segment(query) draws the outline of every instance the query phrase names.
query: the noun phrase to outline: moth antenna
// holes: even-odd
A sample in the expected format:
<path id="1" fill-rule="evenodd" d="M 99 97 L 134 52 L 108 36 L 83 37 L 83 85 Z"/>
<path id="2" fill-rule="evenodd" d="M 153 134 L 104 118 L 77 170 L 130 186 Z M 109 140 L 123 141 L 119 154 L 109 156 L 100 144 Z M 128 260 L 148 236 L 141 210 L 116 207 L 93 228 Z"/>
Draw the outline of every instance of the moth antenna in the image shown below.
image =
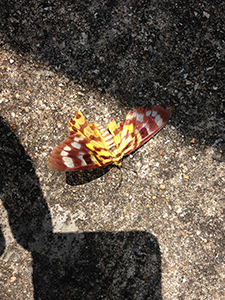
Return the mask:
<path id="1" fill-rule="evenodd" d="M 136 170 L 123 166 L 123 168 L 129 171 L 133 171 L 136 175 L 136 180 L 138 177 L 138 172 Z"/>
<path id="2" fill-rule="evenodd" d="M 116 164 L 116 167 L 120 170 L 120 174 L 119 183 L 115 189 L 118 190 L 121 185 L 123 177 L 122 174 L 123 176 L 122 170 L 125 169 L 129 171 L 131 170 L 132 171 L 136 174 L 137 178 L 136 179 L 138 178 L 138 172 L 136 170 L 128 168 L 124 166 L 117 166 Z"/>
<path id="3" fill-rule="evenodd" d="M 120 171 L 120 174 L 119 183 L 115 189 L 118 190 L 121 185 L 122 181 L 122 168 L 119 166 L 117 166 Z"/>
<path id="4" fill-rule="evenodd" d="M 136 170 L 123 166 L 123 169 L 125 169 L 129 171 L 133 171 L 136 175 L 138 178 L 138 172 Z"/>

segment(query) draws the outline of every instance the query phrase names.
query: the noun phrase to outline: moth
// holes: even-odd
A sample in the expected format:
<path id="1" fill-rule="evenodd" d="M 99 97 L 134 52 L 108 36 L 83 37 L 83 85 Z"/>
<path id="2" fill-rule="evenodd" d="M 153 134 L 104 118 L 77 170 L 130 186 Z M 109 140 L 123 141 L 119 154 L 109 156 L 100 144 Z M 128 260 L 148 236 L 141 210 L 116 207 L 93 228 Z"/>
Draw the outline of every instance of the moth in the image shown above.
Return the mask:
<path id="1" fill-rule="evenodd" d="M 130 112 L 126 117 L 125 123 L 122 122 L 117 124 L 115 120 L 107 124 L 107 130 L 100 125 L 95 123 L 88 124 L 80 110 L 77 111 L 74 118 L 71 119 L 69 125 L 69 137 L 67 138 L 53 150 L 49 157 L 47 165 L 51 169 L 63 171 L 72 171 L 97 168 L 103 166 L 114 164 L 119 167 L 121 166 L 123 157 L 135 150 L 146 142 L 160 130 L 164 126 L 171 116 L 173 111 L 171 107 L 164 108 L 159 105 L 146 108 L 140 107 Z"/>

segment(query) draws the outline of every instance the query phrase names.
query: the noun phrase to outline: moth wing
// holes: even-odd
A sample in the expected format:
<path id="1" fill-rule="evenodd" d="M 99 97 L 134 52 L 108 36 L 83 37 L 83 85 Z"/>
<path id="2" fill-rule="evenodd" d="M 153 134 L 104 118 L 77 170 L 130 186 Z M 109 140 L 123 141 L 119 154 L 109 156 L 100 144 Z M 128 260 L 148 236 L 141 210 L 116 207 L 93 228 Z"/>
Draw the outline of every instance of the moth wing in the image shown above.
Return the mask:
<path id="1" fill-rule="evenodd" d="M 146 142 L 160 130 L 166 123 L 172 115 L 173 109 L 168 106 L 165 110 L 161 105 L 152 106 L 147 108 L 141 107 L 134 110 L 127 115 L 125 123 L 123 127 L 122 136 L 120 146 L 120 150 L 126 155 L 133 151 L 142 145 Z"/>
<path id="2" fill-rule="evenodd" d="M 77 133 L 72 134 L 53 150 L 49 157 L 48 162 L 48 167 L 55 170 L 70 171 L 80 170 L 85 169 L 90 169 L 108 165 L 112 163 L 111 153 L 108 148 L 107 142 L 103 138 L 108 135 L 105 129 L 101 126 L 97 124 L 91 124 L 83 123 L 78 125 L 86 124 L 86 128 L 81 126 L 79 127 L 82 128 L 82 132 L 77 128 L 78 126 L 74 127 L 76 132 Z"/>
<path id="3" fill-rule="evenodd" d="M 93 141 L 94 144 L 97 140 L 97 142 L 103 144 L 98 146 L 104 146 L 104 148 L 109 148 L 110 144 L 113 140 L 112 136 L 109 133 L 109 132 L 100 125 L 95 123 L 88 124 L 80 110 L 78 110 L 75 115 L 74 118 L 71 118 L 69 126 L 69 135 L 73 135 L 77 133 L 81 133 L 86 137 Z"/>
<path id="4" fill-rule="evenodd" d="M 116 146 L 118 148 L 121 142 L 122 133 L 123 129 L 123 122 L 120 122 L 118 125 L 114 119 L 112 122 L 111 120 L 111 122 L 107 124 L 108 129 L 110 132 Z"/>
<path id="5" fill-rule="evenodd" d="M 81 112 L 82 111 L 78 110 L 73 118 L 71 118 L 69 125 L 69 135 L 73 135 L 77 133 L 78 131 L 84 134 L 84 129 L 88 127 L 88 124 L 85 118 Z"/>

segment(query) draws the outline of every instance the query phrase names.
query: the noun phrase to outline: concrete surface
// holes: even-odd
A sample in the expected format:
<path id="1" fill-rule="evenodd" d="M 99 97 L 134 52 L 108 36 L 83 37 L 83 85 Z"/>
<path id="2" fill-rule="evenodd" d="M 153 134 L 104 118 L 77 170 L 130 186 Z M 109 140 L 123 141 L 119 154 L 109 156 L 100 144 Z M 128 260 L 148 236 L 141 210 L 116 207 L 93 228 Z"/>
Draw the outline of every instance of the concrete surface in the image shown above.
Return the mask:
<path id="1" fill-rule="evenodd" d="M 0 36 L 0 216 L 1 220 L 0 241 L 0 299 L 163 299 L 167 300 L 194 299 L 225 300 L 224 225 L 225 178 L 225 83 L 224 70 L 225 38 L 224 1 L 19 1 L 1 1 Z M 123 179 L 121 187 L 116 191 L 119 175 L 118 169 L 112 167 L 68 174 L 48 170 L 46 164 L 48 156 L 53 148 L 67 137 L 69 120 L 80 108 L 88 121 L 104 124 L 113 119 L 121 122 L 132 108 L 153 104 L 168 105 L 174 107 L 174 114 L 164 129 L 137 151 L 124 159 Z"/>

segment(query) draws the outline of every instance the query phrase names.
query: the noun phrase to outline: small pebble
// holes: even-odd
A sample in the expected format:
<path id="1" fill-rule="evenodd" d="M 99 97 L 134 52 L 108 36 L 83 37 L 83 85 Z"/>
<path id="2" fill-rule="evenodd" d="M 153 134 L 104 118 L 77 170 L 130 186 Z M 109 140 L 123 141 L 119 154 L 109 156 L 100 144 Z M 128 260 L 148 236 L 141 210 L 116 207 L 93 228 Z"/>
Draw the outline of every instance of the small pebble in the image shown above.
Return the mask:
<path id="1" fill-rule="evenodd" d="M 203 12 L 203 16 L 207 17 L 205 18 L 210 18 L 210 14 L 204 11 Z"/>
<path id="2" fill-rule="evenodd" d="M 10 278 L 10 282 L 12 283 L 16 281 L 17 278 L 14 276 Z"/>
<path id="3" fill-rule="evenodd" d="M 188 168 L 183 164 L 178 165 L 181 167 L 179 168 L 182 168 L 184 173 L 188 171 Z"/>
<path id="4" fill-rule="evenodd" d="M 143 274 L 143 279 L 147 279 L 147 277 L 148 277 L 146 273 Z"/>
<path id="5" fill-rule="evenodd" d="M 166 189 L 166 185 L 162 184 L 158 187 L 162 190 L 165 190 Z"/>

